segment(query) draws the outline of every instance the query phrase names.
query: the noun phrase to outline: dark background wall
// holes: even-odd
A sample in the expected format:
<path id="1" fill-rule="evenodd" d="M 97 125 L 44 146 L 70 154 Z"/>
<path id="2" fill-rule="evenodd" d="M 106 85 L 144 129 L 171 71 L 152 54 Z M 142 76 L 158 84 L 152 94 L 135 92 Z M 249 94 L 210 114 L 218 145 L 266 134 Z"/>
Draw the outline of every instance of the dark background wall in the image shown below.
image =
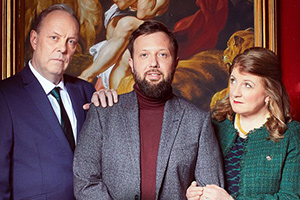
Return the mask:
<path id="1" fill-rule="evenodd" d="M 296 120 L 300 121 L 300 11 L 300 1 L 288 1 L 280 0 L 278 8 L 278 17 L 279 21 L 278 32 L 278 36 L 279 41 L 278 46 L 278 52 L 281 60 L 283 72 L 283 80 L 289 94 L 291 102 L 293 115 Z"/>

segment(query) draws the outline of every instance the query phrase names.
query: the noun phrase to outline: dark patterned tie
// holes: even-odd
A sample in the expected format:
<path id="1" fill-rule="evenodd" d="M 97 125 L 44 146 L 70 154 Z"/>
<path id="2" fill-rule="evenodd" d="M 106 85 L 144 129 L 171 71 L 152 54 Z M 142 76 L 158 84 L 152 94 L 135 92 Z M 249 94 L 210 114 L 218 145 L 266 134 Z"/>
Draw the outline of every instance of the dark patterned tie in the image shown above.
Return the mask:
<path id="1" fill-rule="evenodd" d="M 73 152 L 74 152 L 75 147 L 75 143 L 72 129 L 71 124 L 65 109 L 62 102 L 60 94 L 60 88 L 58 87 L 56 87 L 52 90 L 51 90 L 50 94 L 53 95 L 59 104 L 61 112 L 61 126 L 66 137 L 68 141 Z"/>

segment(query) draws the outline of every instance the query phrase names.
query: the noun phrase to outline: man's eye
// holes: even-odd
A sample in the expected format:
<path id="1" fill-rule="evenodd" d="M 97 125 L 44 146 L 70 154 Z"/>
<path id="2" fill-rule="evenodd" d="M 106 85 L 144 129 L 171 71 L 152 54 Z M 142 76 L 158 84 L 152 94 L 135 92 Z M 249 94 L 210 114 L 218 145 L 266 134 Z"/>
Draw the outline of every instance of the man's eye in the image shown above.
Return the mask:
<path id="1" fill-rule="evenodd" d="M 69 40 L 68 43 L 74 45 L 76 44 L 76 41 L 74 40 Z"/>
<path id="2" fill-rule="evenodd" d="M 57 40 L 59 38 L 56 36 L 51 36 L 52 41 L 53 40 Z"/>
<path id="3" fill-rule="evenodd" d="M 148 54 L 145 53 L 141 54 L 141 57 L 147 57 L 147 55 Z"/>

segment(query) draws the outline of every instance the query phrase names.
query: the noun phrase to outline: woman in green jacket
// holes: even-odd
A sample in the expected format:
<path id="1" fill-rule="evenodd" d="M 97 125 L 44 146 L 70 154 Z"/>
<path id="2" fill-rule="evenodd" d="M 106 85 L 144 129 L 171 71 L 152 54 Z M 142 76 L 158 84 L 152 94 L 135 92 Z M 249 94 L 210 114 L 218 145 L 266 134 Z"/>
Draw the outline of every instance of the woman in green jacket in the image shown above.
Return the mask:
<path id="1" fill-rule="evenodd" d="M 230 72 L 229 93 L 227 97 L 218 102 L 216 106 L 212 111 L 212 117 L 217 136 L 218 136 L 224 159 L 224 163 L 226 178 L 226 185 L 225 190 L 215 185 L 208 185 L 205 187 L 198 187 L 194 181 L 188 189 L 186 195 L 189 200 L 203 200 L 252 199 L 300 199 L 300 123 L 291 120 L 290 111 L 290 105 L 287 93 L 281 79 L 282 74 L 280 65 L 277 56 L 272 52 L 264 48 L 255 47 L 247 50 L 242 54 L 238 55 L 234 60 Z"/>

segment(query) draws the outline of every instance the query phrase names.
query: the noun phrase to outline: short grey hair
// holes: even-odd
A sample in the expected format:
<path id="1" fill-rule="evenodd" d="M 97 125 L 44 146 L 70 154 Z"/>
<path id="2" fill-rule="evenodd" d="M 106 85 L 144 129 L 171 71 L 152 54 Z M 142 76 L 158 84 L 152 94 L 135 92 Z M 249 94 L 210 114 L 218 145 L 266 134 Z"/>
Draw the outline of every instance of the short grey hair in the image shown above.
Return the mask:
<path id="1" fill-rule="evenodd" d="M 36 19 L 33 25 L 32 30 L 34 30 L 38 33 L 39 33 L 44 20 L 48 14 L 49 14 L 54 11 L 59 10 L 64 11 L 68 13 L 77 21 L 78 25 L 78 27 L 80 27 L 80 23 L 77 17 L 75 12 L 69 5 L 65 4 L 55 4 L 48 7 L 39 14 Z"/>

